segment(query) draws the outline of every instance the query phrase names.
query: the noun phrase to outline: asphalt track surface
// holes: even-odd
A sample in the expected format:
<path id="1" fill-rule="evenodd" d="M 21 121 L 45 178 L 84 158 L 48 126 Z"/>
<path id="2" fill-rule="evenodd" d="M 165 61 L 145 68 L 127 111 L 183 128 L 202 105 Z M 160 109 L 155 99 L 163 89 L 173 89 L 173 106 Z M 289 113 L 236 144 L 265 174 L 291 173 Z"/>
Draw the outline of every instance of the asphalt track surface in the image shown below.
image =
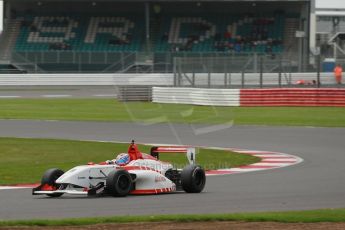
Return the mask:
<path id="1" fill-rule="evenodd" d="M 31 189 L 5 190 L 0 191 L 0 219 L 64 218 L 79 217 L 126 215 L 145 215 L 168 214 L 197 213 L 223 213 L 269 211 L 300 210 L 328 208 L 345 208 L 345 202 L 345 150 L 345 128 L 323 128 L 238 126 L 199 135 L 196 134 L 199 126 L 163 124 L 149 125 L 130 123 L 79 122 L 29 121 L 0 120 L 0 137 L 26 137 L 110 141 L 129 141 L 133 139 L 142 143 L 160 143 L 202 145 L 274 151 L 297 155 L 305 160 L 300 164 L 284 168 L 250 173 L 208 177 L 205 190 L 200 194 L 192 194 L 180 193 L 164 195 L 136 196 L 130 196 L 123 198 L 104 197 L 98 198 L 88 198 L 77 196 L 63 196 L 59 198 L 47 198 L 43 196 L 31 196 Z"/>

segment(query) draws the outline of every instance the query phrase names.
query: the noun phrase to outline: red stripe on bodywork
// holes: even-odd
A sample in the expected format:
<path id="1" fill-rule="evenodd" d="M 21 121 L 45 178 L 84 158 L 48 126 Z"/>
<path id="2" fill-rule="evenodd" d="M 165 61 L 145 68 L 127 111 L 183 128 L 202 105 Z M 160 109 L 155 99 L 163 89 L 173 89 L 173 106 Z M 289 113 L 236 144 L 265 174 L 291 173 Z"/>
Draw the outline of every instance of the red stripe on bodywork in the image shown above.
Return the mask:
<path id="1" fill-rule="evenodd" d="M 116 169 L 124 169 L 128 171 L 131 170 L 138 170 L 147 171 L 151 171 L 156 172 L 161 174 L 161 172 L 152 168 L 144 166 L 122 166 L 124 167 L 119 167 Z"/>
<path id="2" fill-rule="evenodd" d="M 157 191 L 154 189 L 149 189 L 145 190 L 134 190 L 129 193 L 131 194 L 135 194 L 133 195 L 142 194 L 157 194 Z"/>
<path id="3" fill-rule="evenodd" d="M 168 193 L 172 191 L 172 188 L 164 188 L 160 189 L 148 189 L 134 190 L 129 193 L 135 195 L 144 194 L 155 194 L 164 193 Z"/>
<path id="4" fill-rule="evenodd" d="M 132 170 L 152 170 L 152 169 L 145 166 L 122 166 L 124 167 L 119 167 L 119 169 Z"/>

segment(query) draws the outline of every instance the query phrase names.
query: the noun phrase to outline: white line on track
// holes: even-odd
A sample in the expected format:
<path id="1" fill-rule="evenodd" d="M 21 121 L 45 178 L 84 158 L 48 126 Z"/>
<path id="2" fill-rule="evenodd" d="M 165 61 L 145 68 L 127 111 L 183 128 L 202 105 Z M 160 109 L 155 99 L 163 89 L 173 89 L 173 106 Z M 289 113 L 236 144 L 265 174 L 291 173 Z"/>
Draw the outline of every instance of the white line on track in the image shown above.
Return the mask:
<path id="1" fill-rule="evenodd" d="M 263 169 L 259 170 L 257 169 L 259 168 L 230 168 L 232 169 L 228 171 L 231 172 L 247 172 L 256 171 L 260 171 Z M 216 169 L 215 171 L 217 171 Z M 221 173 L 220 175 L 222 175 Z"/>
<path id="2" fill-rule="evenodd" d="M 263 166 L 278 167 L 282 167 L 291 165 L 291 163 L 266 163 L 262 162 L 264 163 L 256 163 L 251 165 L 254 166 Z"/>
<path id="3" fill-rule="evenodd" d="M 17 189 L 29 188 L 31 187 L 22 187 L 8 186 L 0 186 L 0 190 L 4 190 Z"/>
<path id="4" fill-rule="evenodd" d="M 288 156 L 281 154 L 267 154 L 263 155 L 257 154 L 252 155 L 254 156 L 264 158 L 272 158 L 270 157 L 277 158 L 285 158 L 285 160 Z"/>
<path id="5" fill-rule="evenodd" d="M 41 97 L 48 98 L 58 98 L 71 97 L 71 95 L 41 95 Z"/>
<path id="6" fill-rule="evenodd" d="M 272 152 L 265 151 L 251 150 L 246 150 L 236 149 L 232 149 L 235 151 L 239 153 L 244 153 L 257 154 L 261 154 L 274 153 Z"/>
<path id="7" fill-rule="evenodd" d="M 289 158 L 282 158 L 284 159 L 277 157 L 279 158 L 266 158 L 261 161 L 266 162 L 264 161 L 276 162 L 274 161 L 279 162 L 289 163 L 293 162 L 292 163 L 297 161 L 296 159 L 291 157 Z"/>
<path id="8" fill-rule="evenodd" d="M 22 96 L 13 96 L 15 95 L 11 96 L 5 96 L 7 95 L 3 96 L 0 96 L 0 98 L 19 98 Z"/>

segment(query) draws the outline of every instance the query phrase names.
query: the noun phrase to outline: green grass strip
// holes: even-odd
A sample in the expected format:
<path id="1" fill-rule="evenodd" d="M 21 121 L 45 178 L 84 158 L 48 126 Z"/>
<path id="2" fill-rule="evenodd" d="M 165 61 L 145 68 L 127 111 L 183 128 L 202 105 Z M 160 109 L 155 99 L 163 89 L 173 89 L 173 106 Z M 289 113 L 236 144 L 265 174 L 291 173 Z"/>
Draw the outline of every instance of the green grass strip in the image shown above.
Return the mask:
<path id="1" fill-rule="evenodd" d="M 77 218 L 73 219 L 47 220 L 42 219 L 38 220 L 24 220 L 0 221 L 0 226 L 60 226 L 83 225 L 115 223 L 124 223 L 147 222 L 160 222 L 164 221 L 183 222 L 212 221 L 238 221 L 261 222 L 269 221 L 287 223 L 307 223 L 330 222 L 345 222 L 345 209 L 327 209 L 323 210 L 298 211 L 280 212 L 245 213 L 225 214 L 214 214 L 192 215 L 188 214 L 186 215 L 182 214 L 176 215 L 162 215 L 140 216 L 121 216 L 107 217 Z"/>
<path id="2" fill-rule="evenodd" d="M 160 104 L 144 102 L 130 102 L 126 103 L 120 102 L 114 99 L 0 99 L 0 119 L 23 119 L 46 120 L 94 121 L 119 122 L 132 122 L 153 123 L 166 122 L 196 124 L 226 124 L 249 125 L 298 126 L 340 127 L 345 127 L 345 108 L 323 107 L 235 107 L 199 106 L 168 104 Z"/>
<path id="3" fill-rule="evenodd" d="M 120 152 L 127 152 L 128 144 L 85 141 L 60 140 L 48 139 L 12 138 L 0 138 L 0 185 L 28 183 L 35 183 L 40 181 L 43 174 L 48 168 L 59 168 L 67 170 L 78 165 L 84 165 L 90 162 L 98 163 L 110 159 L 114 159 Z M 259 158 L 245 154 L 241 154 L 229 151 L 206 149 L 200 148 L 197 154 L 197 163 L 201 165 L 206 169 L 210 169 L 227 168 L 251 164 L 260 161 Z M 183 168 L 188 162 L 185 154 L 160 154 L 160 159 L 164 161 L 173 163 L 178 168 Z M 139 149 L 143 152 L 149 154 L 151 146 L 139 145 Z"/>

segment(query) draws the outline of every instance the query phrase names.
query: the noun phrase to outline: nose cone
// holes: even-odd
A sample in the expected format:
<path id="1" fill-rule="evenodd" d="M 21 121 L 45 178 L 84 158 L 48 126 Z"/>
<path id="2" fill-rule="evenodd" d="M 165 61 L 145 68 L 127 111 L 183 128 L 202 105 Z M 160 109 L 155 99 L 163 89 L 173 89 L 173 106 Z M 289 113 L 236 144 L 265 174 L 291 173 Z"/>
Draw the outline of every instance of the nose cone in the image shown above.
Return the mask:
<path id="1" fill-rule="evenodd" d="M 84 187 L 86 186 L 84 185 L 88 185 L 89 175 L 89 168 L 86 166 L 78 166 L 71 169 L 65 173 L 60 177 L 56 180 L 56 183 L 61 184 L 72 184 Z"/>

